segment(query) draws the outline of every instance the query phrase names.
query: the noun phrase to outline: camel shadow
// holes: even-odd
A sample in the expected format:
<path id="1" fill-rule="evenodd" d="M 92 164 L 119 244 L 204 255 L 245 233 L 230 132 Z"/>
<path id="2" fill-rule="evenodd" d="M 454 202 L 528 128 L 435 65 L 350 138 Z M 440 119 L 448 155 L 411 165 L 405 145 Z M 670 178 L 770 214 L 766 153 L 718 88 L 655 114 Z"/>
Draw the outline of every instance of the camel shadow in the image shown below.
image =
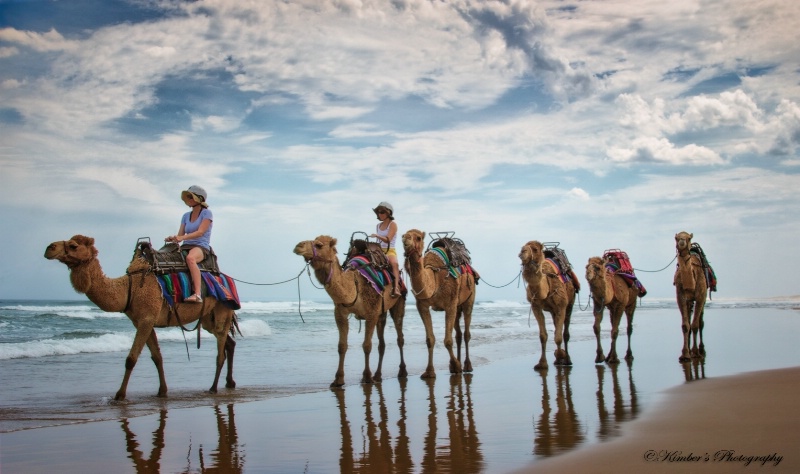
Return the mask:
<path id="1" fill-rule="evenodd" d="M 192 468 L 190 463 L 183 472 L 224 473 L 235 474 L 245 472 L 243 448 L 239 443 L 235 422 L 234 409 L 234 404 L 228 404 L 225 414 L 219 406 L 213 407 L 217 425 L 218 437 L 217 448 L 209 454 L 207 461 L 202 444 L 197 452 L 199 468 Z M 137 474 L 159 474 L 162 470 L 161 465 L 161 457 L 162 451 L 165 447 L 165 432 L 167 416 L 167 409 L 162 409 L 159 414 L 158 427 L 152 433 L 152 447 L 148 456 L 145 455 L 136 435 L 132 430 L 127 418 L 121 419 L 121 426 L 125 435 L 127 452 Z M 186 462 L 191 463 L 191 440 Z"/>
<path id="2" fill-rule="evenodd" d="M 627 393 L 624 393 L 621 387 L 619 373 L 619 366 L 615 364 L 610 366 L 600 365 L 596 366 L 598 384 L 597 397 L 597 402 L 599 422 L 598 437 L 601 441 L 620 436 L 622 424 L 636 418 L 640 410 L 637 393 L 632 372 L 632 363 L 627 361 Z M 611 372 L 611 391 L 613 396 L 611 412 L 607 407 L 605 394 L 607 390 L 605 383 L 605 376 L 606 372 Z"/>
<path id="3" fill-rule="evenodd" d="M 542 383 L 542 411 L 538 421 L 534 421 L 534 442 L 533 453 L 537 456 L 547 457 L 566 452 L 575 448 L 584 442 L 586 438 L 584 429 L 576 411 L 572 398 L 572 391 L 569 379 L 571 368 L 556 365 L 555 383 L 556 387 L 555 404 L 555 413 L 552 407 L 547 372 L 539 372 Z"/>

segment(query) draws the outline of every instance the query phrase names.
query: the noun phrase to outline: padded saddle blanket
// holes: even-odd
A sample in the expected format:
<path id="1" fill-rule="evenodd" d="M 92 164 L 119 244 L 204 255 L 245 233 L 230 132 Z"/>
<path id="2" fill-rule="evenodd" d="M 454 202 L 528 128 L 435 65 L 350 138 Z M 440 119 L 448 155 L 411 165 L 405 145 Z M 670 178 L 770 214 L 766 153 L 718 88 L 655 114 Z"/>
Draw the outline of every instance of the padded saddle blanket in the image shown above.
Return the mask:
<path id="1" fill-rule="evenodd" d="M 647 290 L 634 274 L 634 270 L 626 253 L 618 249 L 611 249 L 604 252 L 603 259 L 606 263 L 606 269 L 612 273 L 620 276 L 625 280 L 629 287 L 634 286 L 638 289 L 640 298 L 647 294 Z"/>
<path id="2" fill-rule="evenodd" d="M 232 278 L 222 273 L 215 275 L 205 271 L 201 271 L 202 283 L 201 285 L 202 297 L 206 297 L 210 296 L 221 302 L 233 310 L 239 310 L 241 307 L 238 293 L 234 282 Z M 171 306 L 182 302 L 187 298 L 192 295 L 192 289 L 191 280 L 189 274 L 184 272 L 155 275 L 161 287 L 163 296 Z"/>
<path id="3" fill-rule="evenodd" d="M 547 247 L 543 252 L 546 259 L 553 267 L 562 282 L 572 281 L 576 293 L 580 291 L 580 282 L 575 274 L 564 250 L 552 245 Z"/>
<path id="4" fill-rule="evenodd" d="M 355 270 L 365 277 L 372 287 L 378 294 L 382 294 L 384 288 L 391 284 L 393 278 L 390 271 L 386 268 L 380 268 L 370 262 L 369 257 L 362 255 L 354 255 L 348 259 L 345 265 L 347 268 Z M 398 283 L 398 290 L 402 295 L 407 291 L 404 283 L 402 277 Z"/>
<path id="5" fill-rule="evenodd" d="M 430 251 L 439 257 L 446 266 L 451 277 L 456 278 L 463 274 L 472 274 L 477 282 L 478 276 L 469 262 L 462 263 L 458 265 L 453 264 L 449 258 L 446 249 L 438 246 L 433 246 Z M 464 262 L 463 256 L 460 261 Z"/>
<path id="6" fill-rule="evenodd" d="M 690 250 L 690 253 L 697 255 L 700 259 L 706 278 L 707 286 L 710 292 L 717 292 L 717 277 L 706 256 L 700 245 L 697 243 L 692 243 Z"/>

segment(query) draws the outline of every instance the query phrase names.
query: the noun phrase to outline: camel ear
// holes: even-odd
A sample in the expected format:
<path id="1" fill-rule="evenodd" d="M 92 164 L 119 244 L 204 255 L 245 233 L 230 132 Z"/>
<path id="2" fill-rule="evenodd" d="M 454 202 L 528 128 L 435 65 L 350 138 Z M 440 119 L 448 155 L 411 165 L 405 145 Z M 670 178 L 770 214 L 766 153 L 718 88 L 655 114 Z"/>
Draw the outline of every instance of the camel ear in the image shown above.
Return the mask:
<path id="1" fill-rule="evenodd" d="M 693 233 L 690 233 L 689 235 L 689 239 L 692 239 L 693 237 Z"/>
<path id="2" fill-rule="evenodd" d="M 337 244 L 337 240 L 336 238 L 332 238 L 330 242 L 331 247 L 333 247 Z"/>
<path id="3" fill-rule="evenodd" d="M 426 233 L 424 232 L 422 232 L 422 238 L 424 241 L 425 236 L 426 238 Z"/>

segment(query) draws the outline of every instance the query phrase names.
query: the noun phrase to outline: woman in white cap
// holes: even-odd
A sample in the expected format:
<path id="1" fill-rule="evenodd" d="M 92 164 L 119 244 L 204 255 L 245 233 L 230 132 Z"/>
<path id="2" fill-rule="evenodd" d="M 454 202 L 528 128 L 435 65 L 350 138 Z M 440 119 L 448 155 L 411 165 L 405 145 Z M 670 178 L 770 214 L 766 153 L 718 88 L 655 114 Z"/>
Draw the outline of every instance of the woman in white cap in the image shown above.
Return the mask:
<path id="1" fill-rule="evenodd" d="M 208 208 L 206 191 L 200 186 L 194 185 L 181 192 L 181 198 L 191 210 L 183 215 L 178 233 L 164 239 L 168 242 L 181 243 L 181 249 L 186 256 L 186 262 L 191 278 L 193 289 L 193 294 L 184 300 L 185 302 L 198 303 L 202 302 L 201 291 L 201 276 L 198 264 L 204 260 L 210 253 L 210 239 L 213 222 L 213 214 Z"/>
<path id="2" fill-rule="evenodd" d="M 391 265 L 394 279 L 393 282 L 392 297 L 398 297 L 397 285 L 399 281 L 399 275 L 397 255 L 395 245 L 398 227 L 394 221 L 393 212 L 393 207 L 387 202 L 381 202 L 377 207 L 373 209 L 379 221 L 376 227 L 376 233 L 370 236 L 376 238 L 380 241 L 380 244 Z"/>

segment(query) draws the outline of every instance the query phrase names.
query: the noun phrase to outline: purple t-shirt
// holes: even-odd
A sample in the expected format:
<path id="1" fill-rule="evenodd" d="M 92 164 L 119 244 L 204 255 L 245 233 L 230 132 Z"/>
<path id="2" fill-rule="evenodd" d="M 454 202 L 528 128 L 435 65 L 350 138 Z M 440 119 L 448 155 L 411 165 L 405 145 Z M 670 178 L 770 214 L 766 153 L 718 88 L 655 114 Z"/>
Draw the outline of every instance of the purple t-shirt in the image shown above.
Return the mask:
<path id="1" fill-rule="evenodd" d="M 184 227 L 185 234 L 196 232 L 204 219 L 208 219 L 210 222 L 208 228 L 204 234 L 198 238 L 186 240 L 182 242 L 189 245 L 199 246 L 210 250 L 210 238 L 213 225 L 213 213 L 207 208 L 203 208 L 200 213 L 197 219 L 193 222 L 190 221 L 191 211 L 187 212 L 183 217 L 181 222 Z"/>

